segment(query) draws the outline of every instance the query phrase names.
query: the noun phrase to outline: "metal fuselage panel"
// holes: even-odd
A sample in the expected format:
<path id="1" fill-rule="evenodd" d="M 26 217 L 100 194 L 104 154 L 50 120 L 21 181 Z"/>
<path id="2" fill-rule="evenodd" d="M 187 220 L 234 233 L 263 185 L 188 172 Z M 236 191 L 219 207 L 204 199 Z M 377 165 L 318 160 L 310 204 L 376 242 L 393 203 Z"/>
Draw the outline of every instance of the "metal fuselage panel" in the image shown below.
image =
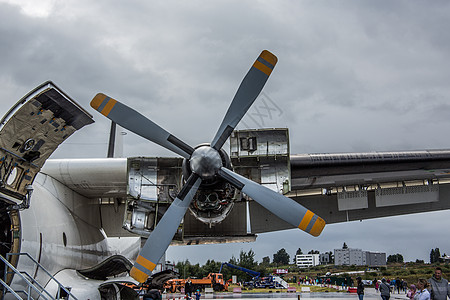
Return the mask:
<path id="1" fill-rule="evenodd" d="M 108 253 L 107 241 L 100 229 L 100 223 L 98 201 L 86 198 L 74 192 L 49 176 L 38 174 L 33 185 L 34 189 L 33 198 L 34 202 L 29 209 L 20 212 L 21 226 L 21 243 L 20 252 L 28 253 L 44 266 L 52 275 L 63 269 L 81 269 L 95 265 L 107 257 Z M 37 270 L 36 266 L 26 257 L 20 257 L 17 268 L 28 273 L 45 286 L 49 278 L 42 270 Z M 13 287 L 18 288 L 23 285 L 20 279 L 14 278 Z"/>

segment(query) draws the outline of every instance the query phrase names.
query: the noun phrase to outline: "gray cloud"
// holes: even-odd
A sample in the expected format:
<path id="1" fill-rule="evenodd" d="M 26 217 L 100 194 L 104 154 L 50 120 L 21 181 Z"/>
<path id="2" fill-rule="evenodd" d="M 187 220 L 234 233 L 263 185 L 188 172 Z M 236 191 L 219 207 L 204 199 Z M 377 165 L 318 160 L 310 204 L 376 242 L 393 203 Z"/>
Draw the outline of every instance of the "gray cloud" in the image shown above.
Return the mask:
<path id="1" fill-rule="evenodd" d="M 32 15 L 33 9 L 22 10 L 19 6 L 0 1 L 0 113 L 4 113 L 16 101 L 34 87 L 50 78 L 83 106 L 93 113 L 96 123 L 73 135 L 52 157 L 104 157 L 109 126 L 107 120 L 89 108 L 89 102 L 97 92 L 103 92 L 133 107 L 191 145 L 209 141 L 213 136 L 240 82 L 261 50 L 267 49 L 278 55 L 279 61 L 263 92 L 280 108 L 281 114 L 267 121 L 266 127 L 290 127 L 291 153 L 400 150 L 450 148 L 446 136 L 450 125 L 448 100 L 450 96 L 448 57 L 450 43 L 448 35 L 450 4 L 445 1 L 422 2 L 402 1 L 339 1 L 329 2 L 305 1 L 188 1 L 49 1 L 47 13 Z M 321 238 L 314 239 L 293 231 L 262 235 L 257 243 L 222 246 L 208 246 L 238 255 L 240 249 L 254 249 L 263 256 L 270 255 L 285 245 L 291 253 L 298 248 L 328 251 L 346 241 L 352 247 L 402 253 L 409 259 L 426 259 L 431 247 L 441 247 L 441 253 L 450 247 L 448 242 L 440 241 L 440 235 L 428 235 L 435 227 L 436 219 L 448 227 L 444 212 L 331 225 Z M 125 136 L 124 153 L 128 156 L 155 156 L 172 154 L 130 133 Z M 428 238 L 421 249 L 410 250 L 411 237 L 406 228 L 417 228 L 417 236 Z M 387 232 L 398 238 L 407 237 L 394 245 L 389 241 L 371 245 L 371 241 Z M 197 247 L 168 251 L 180 257 L 187 254 L 194 261 L 204 259 L 195 255 Z M 255 126 L 255 122 L 246 117 L 245 124 Z M 254 106 L 264 105 L 260 98 Z"/>

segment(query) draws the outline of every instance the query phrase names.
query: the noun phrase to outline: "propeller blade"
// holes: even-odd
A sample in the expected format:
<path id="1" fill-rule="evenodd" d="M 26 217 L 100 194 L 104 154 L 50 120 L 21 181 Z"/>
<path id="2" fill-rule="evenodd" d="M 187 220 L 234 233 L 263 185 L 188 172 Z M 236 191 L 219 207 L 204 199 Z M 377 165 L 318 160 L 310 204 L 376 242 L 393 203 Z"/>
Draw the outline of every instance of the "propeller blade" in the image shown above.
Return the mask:
<path id="1" fill-rule="evenodd" d="M 131 268 L 130 274 L 133 278 L 142 283 L 146 281 L 169 246 L 178 227 L 202 181 L 200 177 L 193 172 L 176 198 L 172 203 L 159 222 L 156 227 L 150 235 L 144 246 L 141 250 L 132 269 Z"/>
<path id="2" fill-rule="evenodd" d="M 177 138 L 135 110 L 101 93 L 100 93 L 95 96 L 91 102 L 91 106 L 102 114 L 121 126 L 147 139 L 160 145 L 165 148 L 170 150 L 186 158 L 190 157 L 194 150 L 194 149 Z"/>
<path id="3" fill-rule="evenodd" d="M 231 134 L 234 129 L 248 110 L 260 93 L 273 69 L 277 61 L 277 57 L 265 49 L 257 59 L 244 78 L 236 93 L 224 118 L 211 144 L 214 149 L 219 150 Z"/>
<path id="4" fill-rule="evenodd" d="M 292 225 L 314 236 L 319 236 L 325 225 L 325 221 L 320 217 L 293 200 L 269 189 L 250 180 L 249 179 L 237 174 L 230 170 L 223 167 L 219 170 L 219 175 L 256 201 L 268 210 Z"/>

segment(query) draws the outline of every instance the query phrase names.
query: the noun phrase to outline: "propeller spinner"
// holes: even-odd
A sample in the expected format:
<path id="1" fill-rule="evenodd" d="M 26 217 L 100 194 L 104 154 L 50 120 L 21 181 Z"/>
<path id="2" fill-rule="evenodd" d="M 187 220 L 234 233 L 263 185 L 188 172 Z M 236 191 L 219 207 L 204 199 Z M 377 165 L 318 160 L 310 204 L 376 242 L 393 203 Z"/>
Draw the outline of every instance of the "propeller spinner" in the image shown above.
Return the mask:
<path id="1" fill-rule="evenodd" d="M 101 93 L 97 94 L 90 103 L 92 107 L 119 125 L 186 158 L 192 172 L 181 190 L 150 235 L 129 274 L 139 282 L 144 282 L 152 272 L 170 244 L 174 235 L 192 200 L 203 181 L 207 181 L 217 177 L 228 182 L 238 188 L 267 209 L 282 219 L 314 236 L 319 236 L 325 225 L 325 221 L 321 218 L 295 201 L 271 190 L 235 173 L 224 166 L 219 152 L 223 145 L 260 93 L 277 62 L 277 57 L 265 49 L 259 56 L 242 81 L 218 130 L 210 146 L 201 146 L 194 149 L 133 109 Z"/>

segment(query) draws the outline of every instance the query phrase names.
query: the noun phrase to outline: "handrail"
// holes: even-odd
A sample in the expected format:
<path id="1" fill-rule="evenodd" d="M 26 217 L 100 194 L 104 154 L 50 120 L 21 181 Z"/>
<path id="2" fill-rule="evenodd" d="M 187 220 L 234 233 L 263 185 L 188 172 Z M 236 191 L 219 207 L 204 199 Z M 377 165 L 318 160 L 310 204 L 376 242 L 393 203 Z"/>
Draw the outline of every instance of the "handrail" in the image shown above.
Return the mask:
<path id="1" fill-rule="evenodd" d="M 2 285 L 4 287 L 12 294 L 16 297 L 16 299 L 22 300 L 22 298 L 12 289 L 11 288 L 9 285 L 0 278 L 0 282 Z"/>
<path id="2" fill-rule="evenodd" d="M 53 298 L 49 292 L 38 282 L 29 274 L 26 272 L 20 272 L 20 273 L 25 275 L 31 280 L 29 281 L 33 283 L 33 285 L 36 285 L 38 289 L 39 289 L 43 292 L 45 292 L 52 300 Z M 59 294 L 57 294 L 57 297 L 59 297 Z"/>
<path id="3" fill-rule="evenodd" d="M 15 272 L 14 273 L 20 277 L 28 286 L 29 292 L 31 287 L 34 290 L 41 296 L 45 299 L 49 299 L 41 293 L 31 282 L 27 279 L 11 264 L 10 264 L 8 260 L 6 259 L 1 255 L 0 256 L 0 260 L 2 260 L 5 264 L 5 275 L 7 272 L 7 267 L 8 267 Z M 27 299 L 31 299 L 29 293 Z"/>
<path id="4" fill-rule="evenodd" d="M 23 255 L 28 257 L 50 277 L 50 280 L 54 280 L 57 284 L 59 288 L 57 294 L 57 298 L 58 296 L 59 298 L 61 289 L 65 291 L 67 294 L 67 295 L 71 296 L 74 300 L 79 300 L 68 290 L 51 274 L 37 261 L 31 256 L 27 253 L 7 253 L 7 258 L 14 255 L 21 256 Z M 31 277 L 31 276 L 27 274 L 27 275 Z"/>

